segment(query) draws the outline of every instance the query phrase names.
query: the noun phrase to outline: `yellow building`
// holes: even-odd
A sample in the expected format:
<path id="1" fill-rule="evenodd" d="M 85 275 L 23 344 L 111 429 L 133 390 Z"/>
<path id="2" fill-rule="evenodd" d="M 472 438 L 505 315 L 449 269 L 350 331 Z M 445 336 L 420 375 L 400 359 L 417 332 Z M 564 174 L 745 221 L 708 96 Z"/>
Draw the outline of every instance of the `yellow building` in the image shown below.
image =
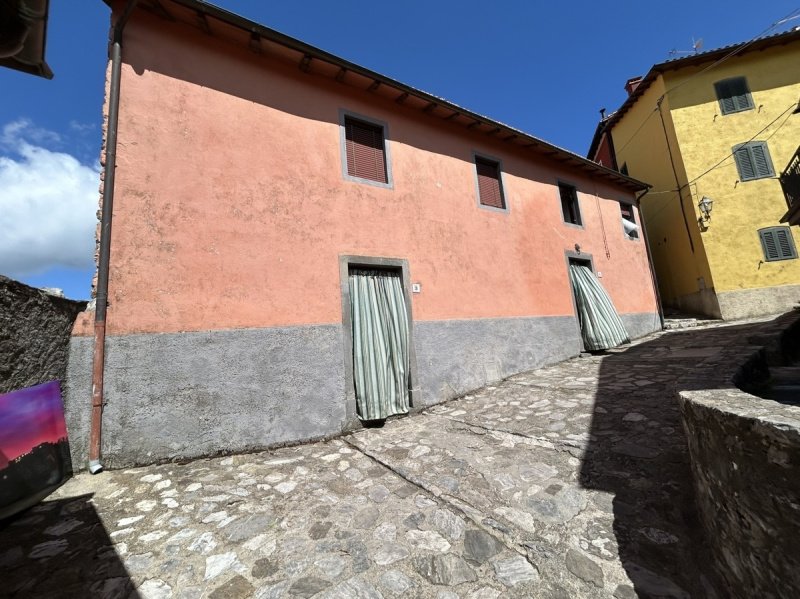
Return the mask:
<path id="1" fill-rule="evenodd" d="M 683 311 L 730 319 L 785 311 L 800 303 L 800 228 L 780 222 L 787 213 L 787 200 L 778 177 L 797 153 L 800 138 L 800 28 L 750 42 L 655 64 L 645 76 L 628 81 L 629 97 L 617 111 L 600 121 L 588 157 L 653 185 L 640 202 L 642 215 L 663 304 Z"/>

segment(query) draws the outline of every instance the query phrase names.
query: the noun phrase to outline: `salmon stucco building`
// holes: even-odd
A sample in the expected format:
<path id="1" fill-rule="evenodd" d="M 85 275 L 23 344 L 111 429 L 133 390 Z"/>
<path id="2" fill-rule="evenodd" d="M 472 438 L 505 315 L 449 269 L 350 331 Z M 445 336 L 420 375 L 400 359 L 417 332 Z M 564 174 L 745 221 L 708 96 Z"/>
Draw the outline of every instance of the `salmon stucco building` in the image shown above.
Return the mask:
<path id="1" fill-rule="evenodd" d="M 583 347 L 569 275 L 569 265 L 589 268 L 608 293 L 631 338 L 661 328 L 645 244 L 621 222 L 623 210 L 636 215 L 635 200 L 645 184 L 514 129 L 198 0 L 143 0 L 137 3 L 111 2 L 114 34 L 107 92 L 106 155 L 96 312 L 86 312 L 73 329 L 66 404 L 73 455 L 83 464 L 87 451 L 110 467 L 258 448 L 333 435 L 375 417 L 429 406 L 513 374 L 577 355 Z M 357 387 L 392 390 L 392 397 L 362 407 L 355 395 Z M 389 357 L 383 372 L 358 365 L 355 355 L 373 359 L 376 352 Z"/>
<path id="2" fill-rule="evenodd" d="M 797 212 L 798 178 L 800 159 L 800 27 L 790 31 L 657 64 L 643 77 L 634 78 L 625 83 L 629 96 L 618 110 L 600 121 L 588 154 L 591 159 L 653 185 L 640 202 L 663 305 L 716 318 L 733 319 L 785 311 L 800 303 L 800 262 L 797 251 L 800 241 Z"/>

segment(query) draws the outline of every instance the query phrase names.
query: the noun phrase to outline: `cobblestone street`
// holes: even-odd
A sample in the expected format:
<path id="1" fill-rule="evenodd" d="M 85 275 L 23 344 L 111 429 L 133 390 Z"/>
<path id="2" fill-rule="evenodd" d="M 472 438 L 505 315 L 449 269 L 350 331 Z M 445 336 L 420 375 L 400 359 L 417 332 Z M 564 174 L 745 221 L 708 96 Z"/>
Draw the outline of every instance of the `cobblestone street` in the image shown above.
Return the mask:
<path id="1" fill-rule="evenodd" d="M 241 597 L 366 598 L 418 597 L 446 599 L 613 597 L 715 597 L 695 511 L 685 438 L 673 389 L 675 381 L 696 363 L 758 331 L 758 321 L 656 334 L 600 356 L 583 357 L 520 375 L 423 412 L 329 441 L 251 454 L 76 476 L 40 505 L 0 526 L 1 595 L 16 597 Z"/>

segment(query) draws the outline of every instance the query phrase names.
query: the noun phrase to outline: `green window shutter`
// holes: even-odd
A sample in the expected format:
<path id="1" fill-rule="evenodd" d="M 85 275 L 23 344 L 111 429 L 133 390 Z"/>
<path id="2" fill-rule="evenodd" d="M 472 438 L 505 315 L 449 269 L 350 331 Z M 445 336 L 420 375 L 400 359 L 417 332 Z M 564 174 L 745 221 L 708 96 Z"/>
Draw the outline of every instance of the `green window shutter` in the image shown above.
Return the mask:
<path id="1" fill-rule="evenodd" d="M 746 145 L 743 145 L 734 150 L 734 157 L 738 170 L 740 181 L 746 181 L 756 178 L 755 172 L 750 153 Z"/>
<path id="2" fill-rule="evenodd" d="M 742 144 L 733 148 L 733 154 L 739 175 L 740 181 L 745 181 L 775 176 L 774 171 L 766 142 L 755 141 Z"/>
<path id="3" fill-rule="evenodd" d="M 766 261 L 773 261 L 791 259 L 797 258 L 797 253 L 789 227 L 770 227 L 759 231 L 762 247 Z"/>
<path id="4" fill-rule="evenodd" d="M 736 111 L 741 111 L 753 108 L 753 103 L 745 78 L 741 77 L 730 81 L 730 91 Z"/>
<path id="5" fill-rule="evenodd" d="M 762 231 L 761 234 L 762 247 L 764 251 L 765 259 L 768 261 L 777 260 L 779 257 L 775 235 L 773 231 Z"/>
<path id="6" fill-rule="evenodd" d="M 736 106 L 730 91 L 730 86 L 728 81 L 722 81 L 715 84 L 716 93 L 720 103 L 722 114 L 727 114 L 736 111 Z"/>
<path id="7" fill-rule="evenodd" d="M 789 228 L 785 227 L 780 229 L 775 230 L 775 237 L 776 235 L 779 253 L 782 259 L 796 258 L 796 254 Z"/>
<path id="8" fill-rule="evenodd" d="M 727 114 L 752 109 L 754 105 L 745 77 L 738 77 L 717 82 L 714 84 L 717 97 L 719 101 L 722 114 Z"/>
<path id="9" fill-rule="evenodd" d="M 760 178 L 774 176 L 774 174 L 765 141 L 748 145 L 753 159 L 753 164 L 755 168 L 756 176 Z"/>

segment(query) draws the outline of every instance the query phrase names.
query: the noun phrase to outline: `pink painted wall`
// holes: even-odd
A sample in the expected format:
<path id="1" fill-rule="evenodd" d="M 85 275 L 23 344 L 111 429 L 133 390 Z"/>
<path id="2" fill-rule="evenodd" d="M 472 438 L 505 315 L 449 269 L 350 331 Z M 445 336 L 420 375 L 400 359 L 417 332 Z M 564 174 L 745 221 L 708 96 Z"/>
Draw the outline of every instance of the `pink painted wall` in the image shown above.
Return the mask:
<path id="1" fill-rule="evenodd" d="M 139 11 L 126 27 L 120 115 L 117 180 L 112 237 L 108 333 L 169 332 L 342 322 L 338 255 L 351 254 L 409 259 L 411 280 L 422 284 L 422 293 L 412 295 L 415 320 L 461 319 L 573 314 L 564 253 L 577 243 L 594 257 L 595 267 L 622 314 L 656 311 L 644 244 L 624 238 L 616 199 L 632 200 L 631 193 L 595 184 L 578 173 L 566 171 L 486 136 L 297 68 L 208 36 L 180 24 L 170 25 Z M 384 189 L 342 179 L 339 122 L 340 108 L 387 122 L 394 189 Z M 478 208 L 472 151 L 502 158 L 507 214 Z M 563 224 L 556 182 L 559 178 L 578 186 L 585 229 Z M 80 323 L 75 333 L 89 331 Z"/>

